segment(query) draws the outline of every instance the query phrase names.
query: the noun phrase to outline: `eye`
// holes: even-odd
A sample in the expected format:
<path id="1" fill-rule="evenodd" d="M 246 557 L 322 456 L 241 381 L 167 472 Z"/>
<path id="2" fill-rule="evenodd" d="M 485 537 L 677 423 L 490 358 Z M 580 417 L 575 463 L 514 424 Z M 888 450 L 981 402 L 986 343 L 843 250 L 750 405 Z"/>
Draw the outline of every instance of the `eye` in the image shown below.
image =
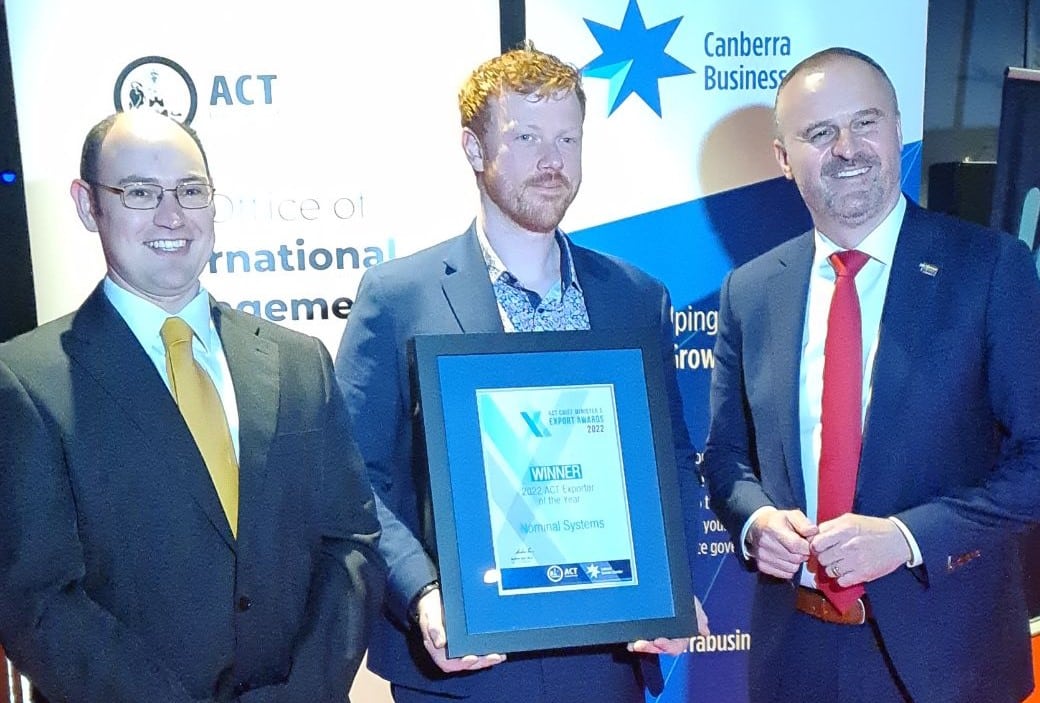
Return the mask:
<path id="1" fill-rule="evenodd" d="M 184 184 L 180 186 L 180 191 L 182 195 L 190 197 L 202 195 L 205 192 L 206 188 L 203 184 Z"/>
<path id="2" fill-rule="evenodd" d="M 570 145 L 577 144 L 579 139 L 575 137 L 562 137 L 560 140 L 562 143 Z"/>
<path id="3" fill-rule="evenodd" d="M 152 187 L 144 185 L 137 185 L 135 186 L 130 186 L 124 189 L 126 195 L 132 198 L 148 198 L 153 197 L 155 193 L 155 189 Z"/>
<path id="4" fill-rule="evenodd" d="M 809 131 L 806 136 L 807 141 L 813 144 L 823 143 L 831 139 L 835 132 L 834 128 L 830 126 L 824 126 L 815 128 Z"/>
<path id="5" fill-rule="evenodd" d="M 530 133 L 523 133 L 517 136 L 519 141 L 526 142 L 530 143 L 535 141 L 536 139 L 535 135 Z"/>
<path id="6" fill-rule="evenodd" d="M 867 130 L 873 128 L 878 123 L 878 119 L 872 116 L 870 117 L 865 117 L 857 119 L 853 124 L 853 128 L 860 130 Z"/>

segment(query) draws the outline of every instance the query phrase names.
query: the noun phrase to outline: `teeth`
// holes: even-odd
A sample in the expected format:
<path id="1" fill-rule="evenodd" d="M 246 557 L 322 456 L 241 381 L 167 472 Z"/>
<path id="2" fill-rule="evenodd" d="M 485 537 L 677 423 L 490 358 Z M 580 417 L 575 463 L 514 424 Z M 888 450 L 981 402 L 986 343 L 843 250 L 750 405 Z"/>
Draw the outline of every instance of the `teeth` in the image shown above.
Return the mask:
<path id="1" fill-rule="evenodd" d="M 168 252 L 176 251 L 185 247 L 187 243 L 187 239 L 178 239 L 174 240 L 157 240 L 145 242 L 146 246 L 158 250 Z"/>
<path id="2" fill-rule="evenodd" d="M 848 178 L 857 176 L 865 173 L 869 170 L 866 166 L 861 168 L 848 171 L 839 172 L 837 175 L 838 178 Z"/>

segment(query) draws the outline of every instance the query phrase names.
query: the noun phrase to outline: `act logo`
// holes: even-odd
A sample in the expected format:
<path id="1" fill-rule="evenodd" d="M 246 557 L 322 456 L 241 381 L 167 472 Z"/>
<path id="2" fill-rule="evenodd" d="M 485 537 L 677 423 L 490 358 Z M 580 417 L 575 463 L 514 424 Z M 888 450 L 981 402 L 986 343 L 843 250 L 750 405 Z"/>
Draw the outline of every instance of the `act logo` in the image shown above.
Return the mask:
<path id="1" fill-rule="evenodd" d="M 116 80 L 114 90 L 114 106 L 119 112 L 137 109 L 149 109 L 177 120 L 185 124 L 190 124 L 197 110 L 197 93 L 195 85 L 188 73 L 176 62 L 161 56 L 146 56 L 133 61 L 124 68 Z"/>
<path id="2" fill-rule="evenodd" d="M 119 112 L 137 109 L 150 109 L 189 125 L 195 117 L 198 105 L 198 94 L 195 83 L 185 69 L 173 60 L 160 56 L 146 56 L 132 61 L 120 73 L 115 83 L 114 94 L 114 106 Z M 255 105 L 273 105 L 274 82 L 278 76 L 274 74 L 226 75 L 218 74 L 213 76 L 208 102 L 211 108 L 236 107 L 248 108 Z"/>

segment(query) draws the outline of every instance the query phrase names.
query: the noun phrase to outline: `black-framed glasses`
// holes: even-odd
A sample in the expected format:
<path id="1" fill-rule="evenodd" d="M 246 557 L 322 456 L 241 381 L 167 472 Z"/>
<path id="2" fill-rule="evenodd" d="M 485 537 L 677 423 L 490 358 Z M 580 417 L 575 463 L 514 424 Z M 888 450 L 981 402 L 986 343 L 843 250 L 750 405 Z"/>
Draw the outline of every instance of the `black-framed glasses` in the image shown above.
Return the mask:
<path id="1" fill-rule="evenodd" d="M 185 209 L 201 209 L 207 207 L 212 202 L 214 190 L 210 184 L 198 182 L 179 183 L 175 188 L 164 188 L 160 185 L 147 183 L 137 184 L 129 184 L 121 188 L 99 183 L 90 184 L 119 195 L 123 204 L 126 208 L 138 210 L 148 210 L 157 208 L 166 192 L 173 192 L 178 203 Z"/>

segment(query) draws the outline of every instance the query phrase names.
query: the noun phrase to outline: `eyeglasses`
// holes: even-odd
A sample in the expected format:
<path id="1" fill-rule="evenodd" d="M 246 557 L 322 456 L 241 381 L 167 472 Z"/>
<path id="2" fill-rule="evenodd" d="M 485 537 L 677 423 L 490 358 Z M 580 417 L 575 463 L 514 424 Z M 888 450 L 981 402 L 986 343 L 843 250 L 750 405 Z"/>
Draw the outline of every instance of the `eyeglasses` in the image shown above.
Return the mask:
<path id="1" fill-rule="evenodd" d="M 91 183 L 95 186 L 120 195 L 122 203 L 126 208 L 138 210 L 148 210 L 157 208 L 166 192 L 173 192 L 178 203 L 183 209 L 201 209 L 207 207 L 212 202 L 214 190 L 210 184 L 204 183 L 182 183 L 173 188 L 165 188 L 157 184 L 130 184 L 123 188 L 119 188 L 99 183 Z"/>

